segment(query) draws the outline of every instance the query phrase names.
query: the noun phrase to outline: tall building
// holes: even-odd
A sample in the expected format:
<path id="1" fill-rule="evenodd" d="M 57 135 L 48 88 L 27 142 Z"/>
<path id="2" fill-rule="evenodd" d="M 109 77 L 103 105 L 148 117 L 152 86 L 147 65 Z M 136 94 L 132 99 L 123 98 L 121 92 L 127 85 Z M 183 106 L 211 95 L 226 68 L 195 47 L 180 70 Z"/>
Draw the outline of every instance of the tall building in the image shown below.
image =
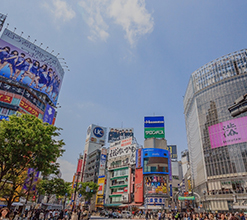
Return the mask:
<path id="1" fill-rule="evenodd" d="M 203 203 L 203 208 L 213 210 L 230 210 L 237 206 L 239 203 L 244 204 L 243 194 L 246 198 L 247 182 L 247 113 L 243 113 L 234 118 L 231 115 L 228 108 L 234 104 L 235 100 L 247 93 L 247 50 L 245 49 L 218 58 L 206 64 L 191 74 L 184 98 L 184 110 L 187 134 L 187 138 L 190 160 L 190 165 L 194 192 L 198 194 L 198 200 Z"/>

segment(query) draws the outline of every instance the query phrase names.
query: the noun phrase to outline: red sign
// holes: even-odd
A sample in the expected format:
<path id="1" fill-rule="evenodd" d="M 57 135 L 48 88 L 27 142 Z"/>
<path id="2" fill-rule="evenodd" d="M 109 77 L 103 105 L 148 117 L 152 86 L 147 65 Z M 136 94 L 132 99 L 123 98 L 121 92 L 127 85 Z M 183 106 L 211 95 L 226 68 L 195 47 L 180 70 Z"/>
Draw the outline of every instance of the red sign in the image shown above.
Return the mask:
<path id="1" fill-rule="evenodd" d="M 82 171 L 82 167 L 83 159 L 79 159 L 78 162 L 77 169 L 77 173 L 81 172 Z"/>
<path id="2" fill-rule="evenodd" d="M 132 137 L 129 138 L 125 139 L 124 138 L 121 142 L 121 147 L 131 145 L 132 143 Z"/>
<path id="3" fill-rule="evenodd" d="M 11 103 L 11 102 L 13 98 L 13 97 L 6 95 L 0 94 L 0 101 L 7 103 Z"/>
<path id="4" fill-rule="evenodd" d="M 138 149 L 137 154 L 137 163 L 136 167 L 139 168 L 141 168 L 141 159 L 142 149 Z"/>
<path id="5" fill-rule="evenodd" d="M 124 187 L 124 192 L 128 192 L 128 187 Z"/>
<path id="6" fill-rule="evenodd" d="M 39 113 L 36 109 L 27 103 L 26 101 L 22 100 L 21 99 L 19 106 L 31 114 L 36 116 L 37 118 L 39 114 Z"/>
<path id="7" fill-rule="evenodd" d="M 135 170 L 135 188 L 134 201 L 137 203 L 143 203 L 143 173 L 142 168 L 139 168 Z"/>

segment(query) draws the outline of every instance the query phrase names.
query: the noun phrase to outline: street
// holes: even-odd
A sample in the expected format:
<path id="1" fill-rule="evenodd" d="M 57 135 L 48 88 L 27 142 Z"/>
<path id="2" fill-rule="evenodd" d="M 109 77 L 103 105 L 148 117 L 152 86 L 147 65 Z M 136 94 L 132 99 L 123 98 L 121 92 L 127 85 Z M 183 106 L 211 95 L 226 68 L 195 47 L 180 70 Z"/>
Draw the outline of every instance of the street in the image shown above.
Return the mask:
<path id="1" fill-rule="evenodd" d="M 112 220 L 113 218 L 102 217 L 98 216 L 93 216 L 89 219 L 100 219 L 98 220 L 102 219 L 103 220 L 103 219 Z M 129 220 L 129 219 L 121 218 L 121 220 Z M 132 218 L 131 219 L 136 219 L 141 220 L 143 219 L 137 218 Z"/>

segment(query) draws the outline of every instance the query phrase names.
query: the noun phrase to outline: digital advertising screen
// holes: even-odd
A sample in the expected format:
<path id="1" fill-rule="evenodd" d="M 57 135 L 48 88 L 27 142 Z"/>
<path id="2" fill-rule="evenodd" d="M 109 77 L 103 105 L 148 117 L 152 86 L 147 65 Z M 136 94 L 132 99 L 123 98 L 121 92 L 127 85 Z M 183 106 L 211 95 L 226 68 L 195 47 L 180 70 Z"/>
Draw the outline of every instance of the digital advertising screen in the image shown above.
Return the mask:
<path id="1" fill-rule="evenodd" d="M 168 192 L 167 185 L 167 181 L 166 176 L 158 175 L 152 175 L 150 176 L 145 176 L 144 179 L 145 194 L 166 194 L 167 196 Z"/>
<path id="2" fill-rule="evenodd" d="M 53 104 L 56 105 L 62 82 L 64 74 L 64 71 L 58 59 L 58 58 L 39 47 L 25 39 L 7 29 L 5 29 L 1 37 L 0 42 L 0 76 L 2 76 L 26 85 L 42 93 L 47 95 Z"/>
<path id="3" fill-rule="evenodd" d="M 208 127 L 209 135 L 212 149 L 224 146 L 240 143 L 247 142 L 247 116 L 239 118 L 238 118 L 223 122 L 213 125 Z"/>

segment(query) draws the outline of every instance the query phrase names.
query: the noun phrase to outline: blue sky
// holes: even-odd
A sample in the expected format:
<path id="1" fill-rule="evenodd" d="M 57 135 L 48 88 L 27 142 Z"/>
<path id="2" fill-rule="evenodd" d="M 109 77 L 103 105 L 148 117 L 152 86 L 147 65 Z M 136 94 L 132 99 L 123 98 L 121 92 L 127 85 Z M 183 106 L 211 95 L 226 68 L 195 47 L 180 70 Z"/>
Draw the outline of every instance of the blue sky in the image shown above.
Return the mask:
<path id="1" fill-rule="evenodd" d="M 64 156 L 60 160 L 63 177 L 70 182 L 77 163 L 78 154 L 83 152 L 87 127 L 91 124 L 96 124 L 107 127 L 115 127 L 134 128 L 135 135 L 139 144 L 144 145 L 144 131 L 143 124 L 144 116 L 161 115 L 165 116 L 165 131 L 168 144 L 177 144 L 179 153 L 187 147 L 186 132 L 183 111 L 183 98 L 191 73 L 203 65 L 220 56 L 245 48 L 246 42 L 247 1 L 239 0 L 232 1 L 228 0 L 222 1 L 209 0 L 205 1 L 187 0 L 180 1 L 166 0 L 47 0 L 1 0 L 0 13 L 9 14 L 5 24 L 12 31 L 16 28 L 15 32 L 26 38 L 30 37 L 30 41 L 43 48 L 50 52 L 54 50 L 53 54 L 65 59 L 65 75 L 58 101 L 60 106 L 57 117 L 56 126 L 62 128 L 61 137 L 66 143 Z"/>

